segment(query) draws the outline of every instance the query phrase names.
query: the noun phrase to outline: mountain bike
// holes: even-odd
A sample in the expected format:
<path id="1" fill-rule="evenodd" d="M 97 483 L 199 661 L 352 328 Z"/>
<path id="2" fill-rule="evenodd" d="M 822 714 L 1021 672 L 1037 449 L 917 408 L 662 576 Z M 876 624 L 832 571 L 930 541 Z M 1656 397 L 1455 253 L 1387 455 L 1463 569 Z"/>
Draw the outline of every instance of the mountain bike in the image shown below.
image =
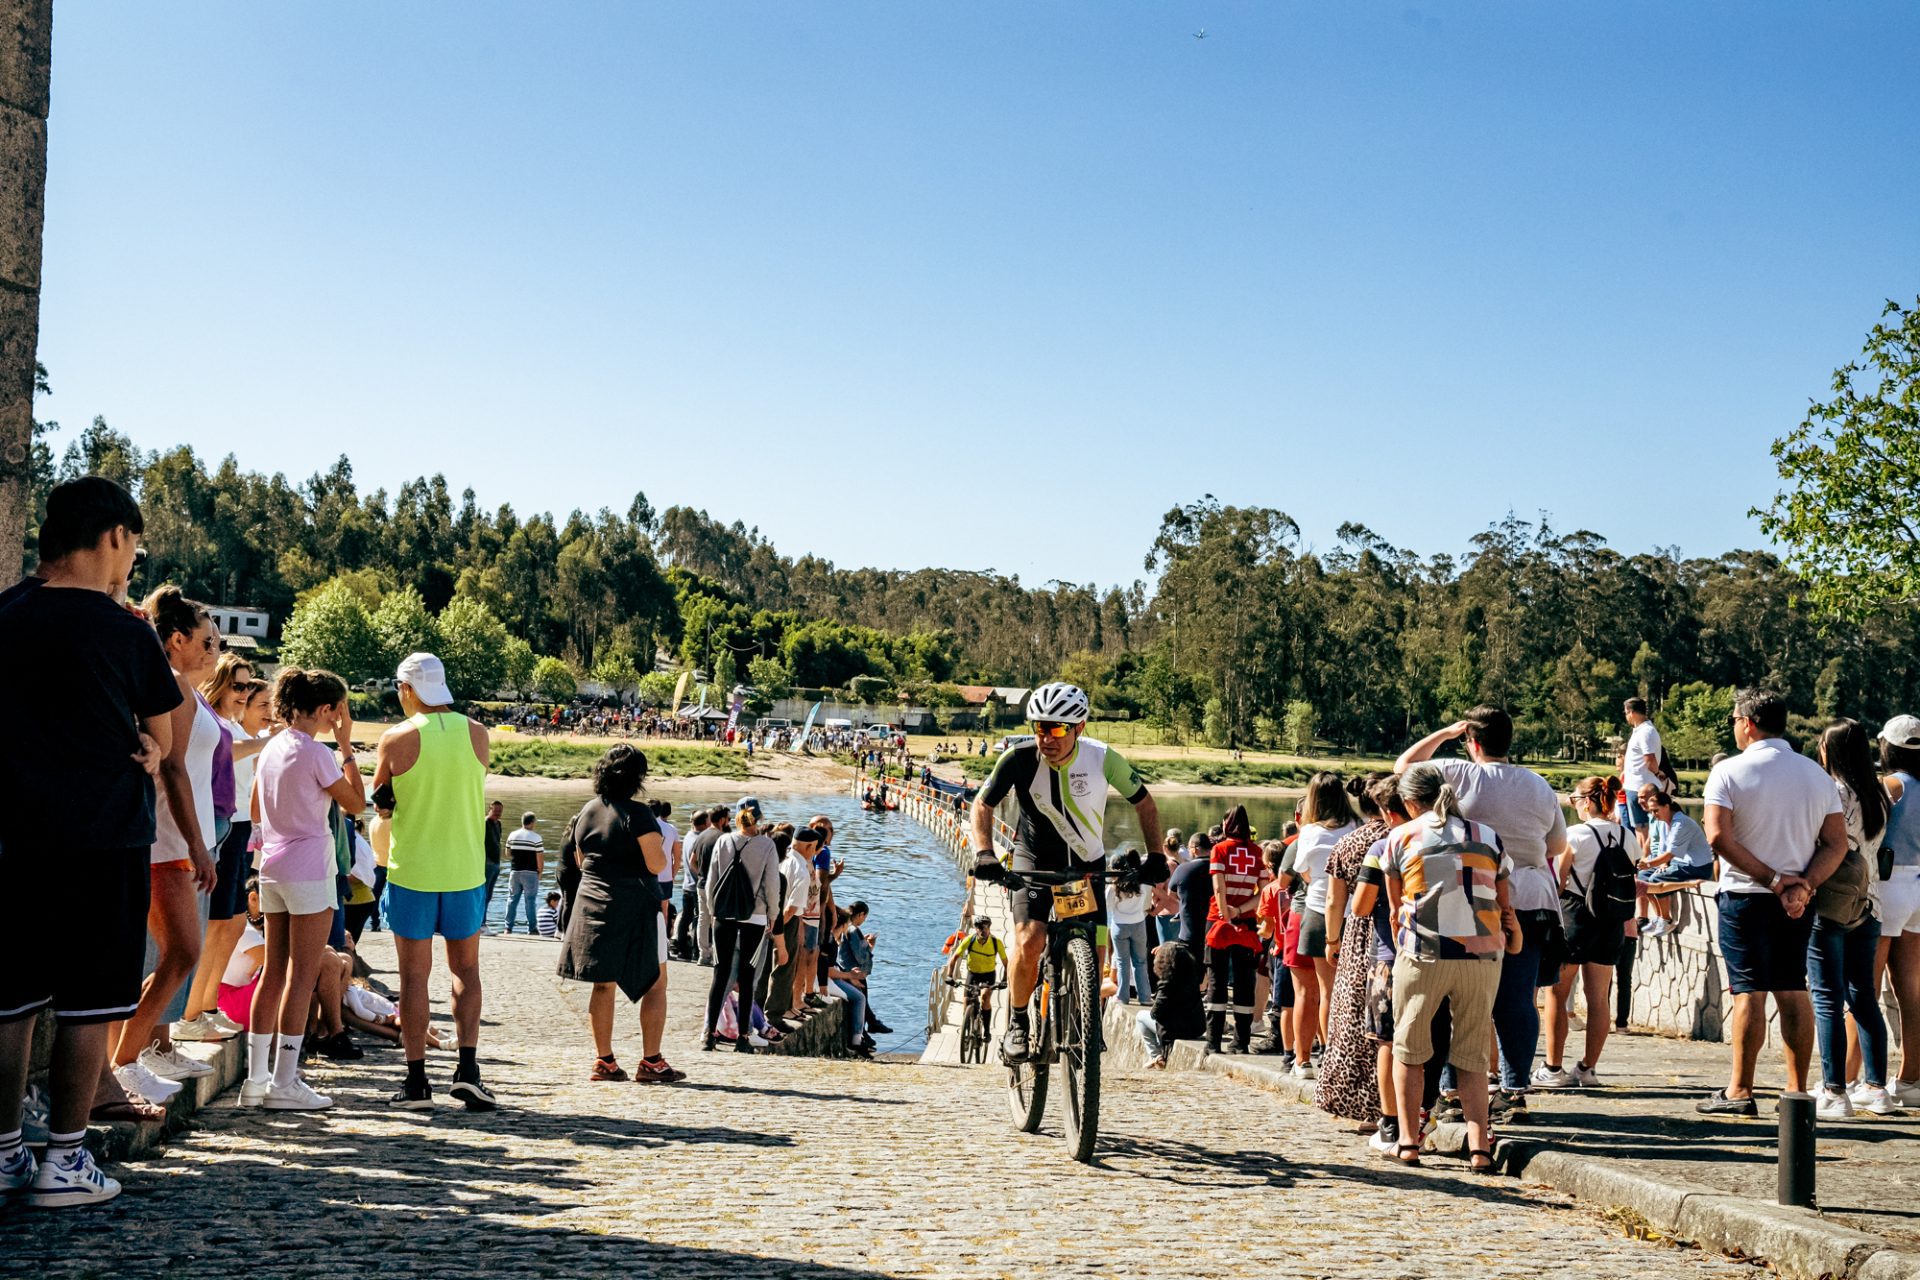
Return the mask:
<path id="1" fill-rule="evenodd" d="M 1065 1091 L 1064 1127 L 1067 1144 L 1076 1162 L 1091 1161 L 1098 1132 L 1102 1038 L 1100 979 L 1094 946 L 1100 886 L 1109 876 L 1105 870 L 1006 871 L 1005 883 L 1011 893 L 1041 887 L 1054 889 L 1054 900 L 1041 974 L 1031 999 L 1029 1018 L 1029 1054 L 1026 1061 L 1008 1064 L 1007 1098 L 1013 1123 L 1020 1132 L 1035 1133 L 1041 1124 L 1055 1064 L 1063 1068 Z"/>
<path id="2" fill-rule="evenodd" d="M 947 985 L 964 987 L 964 1010 L 961 1028 L 960 1051 L 962 1064 L 975 1064 L 985 1062 L 988 1048 L 991 1042 L 990 1022 L 980 994 L 982 987 L 977 984 L 950 979 Z M 1002 982 L 993 985 L 993 989 L 1001 989 L 1006 985 Z"/>

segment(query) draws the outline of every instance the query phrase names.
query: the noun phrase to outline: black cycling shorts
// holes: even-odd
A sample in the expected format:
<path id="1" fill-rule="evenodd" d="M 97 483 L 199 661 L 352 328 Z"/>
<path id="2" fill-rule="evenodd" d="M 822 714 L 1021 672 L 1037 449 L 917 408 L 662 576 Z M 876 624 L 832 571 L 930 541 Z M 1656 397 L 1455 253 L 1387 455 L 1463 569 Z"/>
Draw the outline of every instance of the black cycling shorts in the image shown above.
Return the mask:
<path id="1" fill-rule="evenodd" d="M 1033 886 L 1023 890 L 1010 890 L 1011 914 L 1016 925 L 1030 921 L 1043 922 L 1052 920 L 1053 892 L 1052 886 Z M 1037 859 L 1023 847 L 1016 846 L 1011 864 L 1014 871 L 1062 871 L 1067 869 L 1067 859 L 1072 855 L 1063 853 L 1050 858 Z M 1079 918 L 1092 925 L 1103 926 L 1107 924 L 1105 897 L 1102 885 L 1096 883 L 1092 888 L 1096 906 L 1094 913 Z M 1081 864 L 1089 871 L 1101 870 L 1104 864 L 1096 862 Z"/>

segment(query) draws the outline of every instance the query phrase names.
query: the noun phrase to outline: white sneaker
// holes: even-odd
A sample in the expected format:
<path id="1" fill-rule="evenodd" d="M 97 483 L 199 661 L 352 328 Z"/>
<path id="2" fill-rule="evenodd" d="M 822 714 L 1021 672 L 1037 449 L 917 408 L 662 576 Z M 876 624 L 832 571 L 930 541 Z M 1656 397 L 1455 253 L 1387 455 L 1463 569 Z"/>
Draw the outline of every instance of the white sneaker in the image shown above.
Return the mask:
<path id="1" fill-rule="evenodd" d="M 1863 1084 L 1859 1088 L 1849 1093 L 1849 1099 L 1857 1110 L 1863 1110 L 1875 1115 L 1884 1116 L 1902 1113 L 1903 1109 L 1886 1088 Z"/>
<path id="2" fill-rule="evenodd" d="M 215 1075 L 213 1066 L 187 1056 L 175 1045 L 162 1050 L 157 1039 L 150 1047 L 140 1052 L 138 1062 L 153 1074 L 162 1078 L 177 1081 Z"/>
<path id="3" fill-rule="evenodd" d="M 271 1083 L 270 1079 L 247 1079 L 242 1082 L 238 1098 L 238 1105 L 245 1107 L 259 1107 L 266 1101 Z"/>
<path id="4" fill-rule="evenodd" d="M 1396 1155 L 1396 1143 L 1386 1138 L 1377 1127 L 1370 1136 L 1367 1144 L 1370 1150 L 1377 1154 L 1389 1157 Z"/>
<path id="5" fill-rule="evenodd" d="M 216 1027 L 231 1036 L 246 1032 L 246 1028 L 222 1012 L 215 1009 L 204 1016 Z"/>
<path id="6" fill-rule="evenodd" d="M 1316 1080 L 1317 1073 L 1315 1069 L 1309 1062 L 1296 1062 L 1291 1073 L 1295 1079 L 1304 1080 Z"/>
<path id="7" fill-rule="evenodd" d="M 1823 1089 L 1818 1096 L 1817 1117 L 1821 1120 L 1835 1120 L 1848 1119 L 1854 1116 L 1854 1108 L 1846 1093 L 1839 1091 L 1829 1091 Z"/>
<path id="8" fill-rule="evenodd" d="M 208 1014 L 204 1013 L 194 1019 L 174 1021 L 169 1028 L 171 1040 L 190 1042 L 219 1042 L 230 1038 L 236 1033 L 227 1031 L 216 1025 Z"/>
<path id="9" fill-rule="evenodd" d="M 40 1166 L 26 1198 L 28 1205 L 44 1208 L 76 1207 L 110 1201 L 121 1192 L 121 1183 L 102 1173 L 85 1147 L 75 1147 L 50 1156 Z"/>
<path id="10" fill-rule="evenodd" d="M 1920 1106 L 1920 1080 L 1909 1080 L 1902 1078 L 1897 1078 L 1889 1082 L 1888 1089 L 1894 1101 L 1904 1107 Z"/>
<path id="11" fill-rule="evenodd" d="M 10 1194 L 29 1189 L 35 1180 L 38 1170 L 38 1163 L 32 1151 L 24 1144 L 14 1150 L 11 1158 L 0 1162 L 0 1195 Z"/>
<path id="12" fill-rule="evenodd" d="M 1595 1070 L 1577 1062 L 1572 1072 L 1581 1087 L 1596 1088 L 1601 1087 L 1602 1083 Z"/>
<path id="13" fill-rule="evenodd" d="M 311 1111 L 330 1108 L 333 1104 L 333 1099 L 316 1091 L 297 1075 L 293 1082 L 285 1085 L 273 1084 L 267 1088 L 262 1106 L 267 1109 Z"/>
<path id="14" fill-rule="evenodd" d="M 163 1105 L 183 1088 L 179 1082 L 157 1076 L 137 1059 L 135 1062 L 116 1067 L 113 1073 L 125 1092 L 155 1105 Z"/>
<path id="15" fill-rule="evenodd" d="M 1533 1087 L 1552 1090 L 1578 1088 L 1582 1083 L 1580 1077 L 1562 1067 L 1550 1068 L 1543 1064 L 1532 1071 L 1530 1080 Z"/>
<path id="16" fill-rule="evenodd" d="M 747 1042 L 749 1046 L 755 1049 L 763 1049 L 769 1047 L 769 1042 L 765 1039 L 757 1032 L 749 1031 L 747 1038 Z"/>

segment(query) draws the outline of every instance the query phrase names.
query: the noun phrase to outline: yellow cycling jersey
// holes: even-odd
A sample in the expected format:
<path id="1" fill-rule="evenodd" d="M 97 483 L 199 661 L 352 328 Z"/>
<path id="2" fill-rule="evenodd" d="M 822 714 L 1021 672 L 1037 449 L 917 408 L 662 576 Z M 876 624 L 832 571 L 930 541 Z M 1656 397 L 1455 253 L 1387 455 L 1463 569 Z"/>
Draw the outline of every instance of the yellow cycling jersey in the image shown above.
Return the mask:
<path id="1" fill-rule="evenodd" d="M 990 937 L 983 942 L 976 933 L 970 932 L 964 941 L 956 945 L 955 954 L 966 958 L 968 972 L 976 974 L 991 974 L 995 972 L 997 962 L 1005 958 L 1005 947 L 998 937 Z"/>

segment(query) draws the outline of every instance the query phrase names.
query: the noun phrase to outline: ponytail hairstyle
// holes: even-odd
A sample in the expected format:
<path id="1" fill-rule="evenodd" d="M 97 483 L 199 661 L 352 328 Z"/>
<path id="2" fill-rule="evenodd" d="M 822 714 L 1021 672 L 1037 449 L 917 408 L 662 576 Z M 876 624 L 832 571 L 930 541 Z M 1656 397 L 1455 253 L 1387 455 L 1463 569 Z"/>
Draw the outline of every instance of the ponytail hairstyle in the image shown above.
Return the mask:
<path id="1" fill-rule="evenodd" d="M 1391 775 L 1379 772 L 1375 772 L 1364 775 L 1358 775 L 1347 780 L 1345 788 L 1359 817 L 1366 820 L 1381 820 L 1383 816 L 1382 800 L 1377 793 L 1383 780 L 1390 779 Z"/>
<path id="2" fill-rule="evenodd" d="M 174 584 L 166 584 L 156 589 L 143 601 L 142 608 L 163 644 L 177 636 L 191 636 L 209 616 L 206 607 L 185 597 L 180 587 Z"/>
<path id="3" fill-rule="evenodd" d="M 1302 825 L 1316 824 L 1332 827 L 1345 825 L 1354 821 L 1356 816 L 1349 796 L 1339 774 L 1329 771 L 1319 771 L 1312 775 L 1308 782 L 1304 801 L 1299 812 L 1299 820 Z"/>
<path id="4" fill-rule="evenodd" d="M 1618 784 L 1613 779 L 1596 776 L 1589 776 L 1579 781 L 1572 790 L 1572 798 L 1576 801 L 1583 801 L 1602 815 L 1610 816 L 1614 810 L 1614 796 Z"/>
<path id="5" fill-rule="evenodd" d="M 1837 719 L 1824 730 L 1820 739 L 1820 751 L 1829 774 L 1849 787 L 1860 804 L 1863 834 L 1870 839 L 1884 831 L 1889 808 L 1888 798 L 1874 770 L 1869 737 L 1864 727 L 1854 720 L 1843 717 Z"/>
<path id="6" fill-rule="evenodd" d="M 237 673 L 243 669 L 250 671 L 252 664 L 240 654 L 230 652 L 221 654 L 213 672 L 199 686 L 200 693 L 215 710 L 220 713 L 222 701 L 232 693 L 245 691 L 242 687 L 246 682 L 241 680 Z"/>
<path id="7" fill-rule="evenodd" d="M 609 749 L 593 767 L 592 781 L 596 795 L 604 801 L 630 800 L 640 789 L 648 770 L 648 763 L 643 753 L 625 743 L 618 743 Z"/>
<path id="8" fill-rule="evenodd" d="M 281 721 L 290 724 L 294 719 L 337 704 L 346 698 L 348 690 L 344 681 L 332 672 L 321 669 L 304 669 L 289 666 L 279 672 L 274 683 L 272 693 L 274 712 Z"/>
<path id="9" fill-rule="evenodd" d="M 1410 805 L 1418 804 L 1430 811 L 1436 826 L 1443 827 L 1460 815 L 1457 795 L 1439 768 L 1428 762 L 1415 765 L 1400 777 L 1397 790 L 1401 798 Z"/>
<path id="10" fill-rule="evenodd" d="M 1250 821 L 1243 805 L 1236 805 L 1228 811 L 1221 825 L 1223 838 L 1243 842 L 1248 841 L 1251 837 Z"/>

